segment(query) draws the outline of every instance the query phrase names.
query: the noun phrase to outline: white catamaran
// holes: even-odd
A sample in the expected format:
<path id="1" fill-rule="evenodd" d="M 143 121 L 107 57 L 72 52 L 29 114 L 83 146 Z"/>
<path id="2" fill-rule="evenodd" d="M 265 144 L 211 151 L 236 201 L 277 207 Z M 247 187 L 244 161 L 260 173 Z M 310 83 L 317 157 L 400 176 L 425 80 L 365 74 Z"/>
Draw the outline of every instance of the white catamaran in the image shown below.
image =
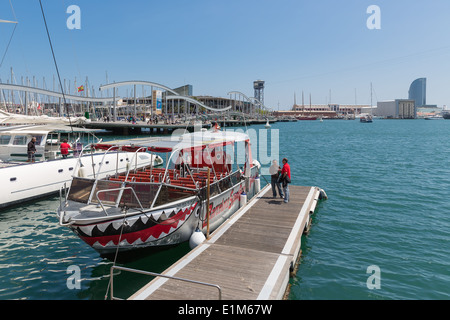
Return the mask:
<path id="1" fill-rule="evenodd" d="M 209 224 L 210 232 L 218 227 L 242 205 L 241 198 L 250 198 L 258 191 L 258 162 L 253 163 L 248 135 L 242 133 L 214 131 L 191 132 L 177 137 L 152 139 L 136 139 L 129 141 L 96 144 L 95 148 L 102 148 L 113 154 L 118 147 L 134 148 L 137 156 L 143 152 L 165 153 L 168 160 L 165 168 L 149 168 L 142 170 L 130 170 L 123 174 L 116 174 L 102 179 L 98 174 L 95 178 L 74 176 L 70 189 L 61 203 L 58 213 L 60 224 L 68 227 L 83 240 L 101 254 L 106 255 L 119 251 L 127 251 L 140 248 L 175 245 L 189 240 L 192 234 L 198 229 L 206 233 Z M 246 156 L 241 169 L 231 156 L 240 150 L 246 150 L 239 154 Z M 207 203 L 209 203 L 209 219 L 207 219 Z"/>

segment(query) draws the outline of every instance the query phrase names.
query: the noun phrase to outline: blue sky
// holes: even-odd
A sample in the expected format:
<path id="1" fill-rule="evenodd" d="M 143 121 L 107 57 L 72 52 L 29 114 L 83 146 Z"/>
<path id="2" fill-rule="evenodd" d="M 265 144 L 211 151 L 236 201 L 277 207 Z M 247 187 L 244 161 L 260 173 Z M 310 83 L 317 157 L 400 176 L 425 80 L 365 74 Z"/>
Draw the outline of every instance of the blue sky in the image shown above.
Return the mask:
<path id="1" fill-rule="evenodd" d="M 270 108 L 284 110 L 291 108 L 296 94 L 299 104 L 303 90 L 306 104 L 311 93 L 312 103 L 370 104 L 370 83 L 373 82 L 373 101 L 408 97 L 409 84 L 418 77 L 427 77 L 427 104 L 450 105 L 450 62 L 450 0 L 421 1 L 391 0 L 344 0 L 340 1 L 324 0 L 309 1 L 291 0 L 189 0 L 146 1 L 142 0 L 42 0 L 61 76 L 73 84 L 75 77 L 79 83 L 88 77 L 90 84 L 96 87 L 106 83 L 106 72 L 110 81 L 145 80 L 173 87 L 189 84 L 193 85 L 195 95 L 210 95 L 226 97 L 229 91 L 238 91 L 253 97 L 253 80 L 266 80 L 265 105 Z M 14 10 L 13 14 L 8 0 L 0 0 L 0 19 L 13 20 L 17 18 L 19 23 L 4 62 L 0 69 L 0 78 L 6 83 L 12 66 L 18 83 L 21 77 L 37 78 L 41 86 L 44 76 L 48 89 L 52 87 L 55 70 L 38 0 L 11 0 Z M 81 10 L 81 30 L 69 30 L 65 23 L 70 16 L 66 11 L 70 5 L 78 5 Z M 381 11 L 381 30 L 369 30 L 365 24 L 370 15 L 366 11 L 370 5 L 378 5 Z M 4 53 L 14 26 L 0 23 L 0 55 Z"/>

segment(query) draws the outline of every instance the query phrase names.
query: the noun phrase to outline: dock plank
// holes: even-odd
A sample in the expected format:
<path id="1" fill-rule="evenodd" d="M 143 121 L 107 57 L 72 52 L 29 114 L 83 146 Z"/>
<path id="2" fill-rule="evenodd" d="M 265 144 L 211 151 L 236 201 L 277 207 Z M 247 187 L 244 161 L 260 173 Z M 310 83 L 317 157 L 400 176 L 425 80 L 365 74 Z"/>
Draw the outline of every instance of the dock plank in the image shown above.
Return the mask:
<path id="1" fill-rule="evenodd" d="M 296 261 L 304 228 L 310 217 L 310 210 L 314 211 L 319 191 L 317 187 L 307 187 L 291 186 L 290 203 L 284 203 L 282 199 L 271 198 L 270 186 L 266 186 L 254 199 L 236 213 L 212 234 L 211 238 L 193 250 L 162 274 L 218 285 L 222 288 L 222 299 L 233 300 L 280 299 L 284 295 L 289 279 L 289 270 L 292 264 Z M 169 300 L 213 300 L 218 299 L 218 289 L 172 279 L 156 278 L 132 296 L 130 299 Z"/>

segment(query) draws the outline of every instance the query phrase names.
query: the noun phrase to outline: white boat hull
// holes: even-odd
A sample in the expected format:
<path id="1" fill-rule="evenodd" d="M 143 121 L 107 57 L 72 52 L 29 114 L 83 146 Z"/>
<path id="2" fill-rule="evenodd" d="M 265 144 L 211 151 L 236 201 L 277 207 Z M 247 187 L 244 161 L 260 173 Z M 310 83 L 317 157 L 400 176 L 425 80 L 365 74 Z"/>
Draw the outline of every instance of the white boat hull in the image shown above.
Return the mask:
<path id="1" fill-rule="evenodd" d="M 88 178 L 92 178 L 97 172 L 99 167 L 99 163 L 103 160 L 102 167 L 99 176 L 104 177 L 115 174 L 116 170 L 120 172 L 127 170 L 128 166 L 135 167 L 136 162 L 128 164 L 127 159 L 135 159 L 134 153 L 127 152 L 119 153 L 119 163 L 116 169 L 117 154 L 112 153 L 105 156 L 103 161 L 104 153 L 95 154 L 92 158 L 90 155 L 82 157 L 83 168 L 81 170 L 77 164 L 78 158 L 61 159 L 41 162 L 29 163 L 23 163 L 15 165 L 8 165 L 2 164 L 0 168 L 0 184 L 3 190 L 0 194 L 0 208 L 46 196 L 59 192 L 63 186 L 69 187 L 72 181 L 72 175 L 79 176 L 83 174 Z M 150 165 L 151 155 L 147 153 L 142 153 L 138 155 L 137 167 L 139 168 L 146 165 Z"/>

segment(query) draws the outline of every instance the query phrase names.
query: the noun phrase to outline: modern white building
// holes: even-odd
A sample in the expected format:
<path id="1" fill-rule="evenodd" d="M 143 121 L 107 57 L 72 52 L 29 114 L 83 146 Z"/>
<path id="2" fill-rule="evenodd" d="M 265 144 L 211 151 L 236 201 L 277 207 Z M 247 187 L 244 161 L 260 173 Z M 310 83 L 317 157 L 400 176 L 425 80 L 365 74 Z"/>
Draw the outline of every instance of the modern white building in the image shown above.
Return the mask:
<path id="1" fill-rule="evenodd" d="M 377 107 L 374 111 L 374 115 L 386 118 L 413 119 L 417 116 L 415 105 L 415 101 L 411 99 L 396 99 L 394 100 L 377 102 Z"/>

